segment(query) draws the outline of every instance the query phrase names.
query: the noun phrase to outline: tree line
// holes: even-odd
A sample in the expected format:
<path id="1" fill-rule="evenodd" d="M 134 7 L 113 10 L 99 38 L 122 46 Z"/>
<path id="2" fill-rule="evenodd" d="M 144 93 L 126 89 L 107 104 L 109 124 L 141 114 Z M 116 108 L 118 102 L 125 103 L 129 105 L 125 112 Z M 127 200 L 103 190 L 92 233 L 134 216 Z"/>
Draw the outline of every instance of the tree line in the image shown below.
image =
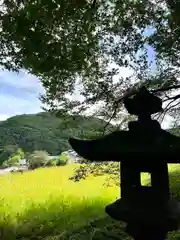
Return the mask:
<path id="1" fill-rule="evenodd" d="M 36 150 L 31 153 L 24 152 L 22 149 L 17 146 L 6 146 L 3 151 L 2 149 L 1 151 L 0 158 L 0 168 L 5 169 L 3 168 L 14 167 L 21 167 L 21 161 L 25 161 L 25 162 L 24 166 L 28 169 L 33 170 L 40 167 L 60 166 L 67 164 L 70 159 L 69 158 L 65 153 L 62 153 L 58 156 L 56 156 L 52 159 L 50 155 L 46 151 L 40 150 Z"/>
<path id="2" fill-rule="evenodd" d="M 13 117 L 6 120 L 0 123 L 0 147 L 2 148 L 10 146 L 17 146 L 25 152 L 32 152 L 36 150 L 43 150 L 47 151 L 51 155 L 59 155 L 63 152 L 68 150 L 71 148 L 68 142 L 69 137 L 86 138 L 90 138 L 95 137 L 102 134 L 102 130 L 106 122 L 96 118 L 91 118 L 80 116 L 73 117 L 68 115 L 62 117 L 58 117 L 50 113 L 38 113 L 40 114 L 28 115 L 22 115 Z"/>

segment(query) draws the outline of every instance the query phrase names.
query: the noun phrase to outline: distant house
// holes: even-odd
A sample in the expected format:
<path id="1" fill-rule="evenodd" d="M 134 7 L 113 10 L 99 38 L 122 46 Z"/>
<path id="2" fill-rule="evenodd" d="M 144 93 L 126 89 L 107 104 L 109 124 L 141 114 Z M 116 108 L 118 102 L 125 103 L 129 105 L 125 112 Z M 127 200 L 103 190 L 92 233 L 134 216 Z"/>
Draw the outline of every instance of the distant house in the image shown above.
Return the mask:
<path id="1" fill-rule="evenodd" d="M 22 166 L 27 166 L 27 160 L 25 159 L 20 159 L 19 161 L 19 165 Z"/>

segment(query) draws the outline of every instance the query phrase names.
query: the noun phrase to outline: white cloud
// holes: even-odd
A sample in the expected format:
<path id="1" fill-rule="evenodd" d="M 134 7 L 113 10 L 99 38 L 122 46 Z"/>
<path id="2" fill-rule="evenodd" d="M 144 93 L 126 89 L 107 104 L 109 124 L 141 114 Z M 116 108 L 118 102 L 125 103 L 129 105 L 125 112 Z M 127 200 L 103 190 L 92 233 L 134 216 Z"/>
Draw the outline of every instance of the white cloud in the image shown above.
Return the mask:
<path id="1" fill-rule="evenodd" d="M 39 99 L 39 94 L 45 93 L 44 92 L 44 90 L 41 84 L 38 79 L 34 76 L 26 73 L 27 72 L 22 71 L 21 70 L 19 74 L 13 72 L 5 71 L 0 71 L 0 103 L 1 101 L 0 110 L 0 119 L 5 119 L 12 116 L 21 114 L 36 113 L 42 111 L 41 108 L 42 105 Z"/>
<path id="2" fill-rule="evenodd" d="M 0 81 L 1 85 L 2 83 L 13 86 L 13 87 L 27 91 L 30 93 L 43 93 L 44 91 L 42 85 L 38 79 L 38 78 L 24 71 L 23 70 L 18 73 L 12 72 L 5 70 L 0 70 Z"/>
<path id="3" fill-rule="evenodd" d="M 8 117 L 9 119 L 9 115 L 4 114 L 0 114 L 0 121 L 3 121 L 7 119 Z"/>
<path id="4" fill-rule="evenodd" d="M 164 119 L 161 125 L 162 129 L 169 129 L 171 126 L 173 119 L 171 116 L 167 115 L 164 117 Z"/>

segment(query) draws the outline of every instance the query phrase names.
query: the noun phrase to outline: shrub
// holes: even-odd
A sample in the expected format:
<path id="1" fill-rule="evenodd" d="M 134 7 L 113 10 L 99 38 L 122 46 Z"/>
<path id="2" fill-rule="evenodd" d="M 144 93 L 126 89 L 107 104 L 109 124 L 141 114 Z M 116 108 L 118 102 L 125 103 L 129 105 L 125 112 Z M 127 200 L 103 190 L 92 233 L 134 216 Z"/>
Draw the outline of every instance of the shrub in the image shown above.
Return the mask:
<path id="1" fill-rule="evenodd" d="M 29 169 L 33 169 L 31 170 L 47 165 L 45 164 L 49 161 L 48 156 L 49 156 L 47 152 L 45 151 L 34 151 L 33 153 L 28 155 L 27 158 L 28 163 L 29 167 Z"/>
<path id="2" fill-rule="evenodd" d="M 88 160 L 83 158 L 79 161 L 77 161 L 81 164 L 87 164 L 92 163 Z"/>
<path id="3" fill-rule="evenodd" d="M 57 164 L 57 160 L 56 159 L 52 161 L 51 162 L 51 166 L 54 166 L 54 168 Z"/>
<path id="4" fill-rule="evenodd" d="M 92 162 L 90 163 L 81 165 L 75 169 L 74 173 L 73 174 L 69 179 L 75 181 L 79 181 L 82 179 L 84 179 L 91 175 L 94 176 L 100 176 L 106 174 L 108 175 L 107 182 L 107 186 L 112 186 L 110 185 L 114 184 L 119 186 L 120 176 L 120 164 L 118 163 L 110 162 L 106 162 L 102 163 L 100 162 L 96 163 Z"/>
<path id="5" fill-rule="evenodd" d="M 47 167 L 51 167 L 56 166 L 57 159 L 56 161 L 56 159 L 49 159 L 45 164 L 44 162 L 44 166 Z"/>
<path id="6" fill-rule="evenodd" d="M 67 164 L 69 159 L 69 157 L 64 153 L 62 153 L 56 161 L 56 165 L 58 166 L 62 166 Z"/>
<path id="7" fill-rule="evenodd" d="M 7 160 L 3 162 L 2 167 L 5 167 L 6 169 L 6 167 L 19 166 L 20 156 L 19 155 L 15 155 L 11 157 Z"/>

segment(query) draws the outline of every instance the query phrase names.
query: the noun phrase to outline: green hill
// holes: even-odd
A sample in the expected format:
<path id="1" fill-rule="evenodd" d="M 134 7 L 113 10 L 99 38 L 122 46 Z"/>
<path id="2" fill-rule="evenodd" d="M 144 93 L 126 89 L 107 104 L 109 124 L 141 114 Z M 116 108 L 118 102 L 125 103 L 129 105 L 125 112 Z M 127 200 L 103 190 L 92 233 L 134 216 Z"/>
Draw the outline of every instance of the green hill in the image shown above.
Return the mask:
<path id="1" fill-rule="evenodd" d="M 106 122 L 102 120 L 92 117 L 75 116 L 57 117 L 49 113 L 42 112 L 44 113 L 33 114 L 31 115 L 23 115 L 15 116 L 10 118 L 5 121 L 0 122 L 0 148 L 11 145 L 17 145 L 25 151 L 27 152 L 31 152 L 34 150 L 46 150 L 49 154 L 56 155 L 70 148 L 68 142 L 68 138 L 73 136 L 78 137 L 83 137 L 87 138 L 101 133 Z"/>

